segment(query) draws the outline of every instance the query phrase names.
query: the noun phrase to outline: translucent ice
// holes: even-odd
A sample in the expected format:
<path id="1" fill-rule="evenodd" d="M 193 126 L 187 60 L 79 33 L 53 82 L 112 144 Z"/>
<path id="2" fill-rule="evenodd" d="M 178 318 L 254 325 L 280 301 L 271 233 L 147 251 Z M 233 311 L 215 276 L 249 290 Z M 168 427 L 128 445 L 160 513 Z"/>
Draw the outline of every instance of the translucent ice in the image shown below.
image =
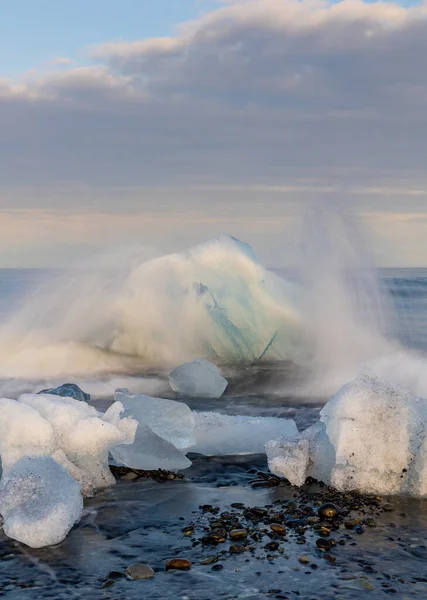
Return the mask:
<path id="1" fill-rule="evenodd" d="M 195 418 L 189 407 L 184 403 L 161 398 L 156 398 L 139 394 L 131 394 L 117 390 L 115 396 L 115 400 L 121 403 L 124 408 L 124 416 L 132 416 L 141 424 L 148 426 L 153 432 L 179 449 L 187 448 L 195 443 L 193 432 L 195 424 Z"/>
<path id="2" fill-rule="evenodd" d="M 333 486 L 342 491 L 357 489 L 364 493 L 383 494 L 408 494 L 419 496 L 427 496 L 427 400 L 415 397 L 407 391 L 369 375 L 362 375 L 346 385 L 325 405 L 320 414 L 320 421 L 297 437 L 287 441 L 277 440 L 266 445 L 270 469 L 276 474 L 287 477 L 294 485 L 301 485 L 307 476 L 311 476 Z"/>
<path id="3" fill-rule="evenodd" d="M 139 422 L 133 445 L 117 446 L 110 451 L 115 462 L 128 467 L 148 470 L 161 468 L 174 471 L 187 468 L 192 464 L 180 450 L 195 444 L 194 432 L 195 418 L 189 407 L 183 403 L 165 399 L 133 394 L 118 390 L 115 395 L 115 399 L 124 407 L 124 415 L 133 417 Z"/>
<path id="4" fill-rule="evenodd" d="M 36 548 L 57 544 L 65 538 L 71 528 L 81 517 L 83 502 L 80 490 L 80 486 L 52 457 L 39 457 L 35 458 L 23 457 L 4 475 L 0 482 L 0 513 L 4 520 L 3 529 L 6 535 L 31 547 Z"/>
<path id="5" fill-rule="evenodd" d="M 218 369 L 215 365 L 204 359 L 199 358 L 191 362 L 185 363 L 177 367 L 170 373 L 169 380 L 172 389 L 182 396 L 208 398 L 218 398 L 222 396 L 228 384 L 227 380 L 221 375 Z"/>
<path id="6" fill-rule="evenodd" d="M 294 421 L 280 418 L 268 417 L 232 416 L 211 412 L 195 413 L 196 423 L 195 431 L 196 445 L 188 451 L 208 455 L 227 455 L 265 453 L 265 444 L 273 438 L 278 436 L 287 437 L 295 436 L 298 432 Z"/>
<path id="7" fill-rule="evenodd" d="M 112 457 L 116 464 L 125 466 L 135 469 L 151 470 L 162 469 L 170 471 L 176 471 L 187 468 L 191 466 L 191 461 L 179 450 L 172 444 L 154 433 L 147 425 L 139 424 L 135 438 L 135 442 L 131 445 L 121 445 L 117 446 L 110 451 Z"/>

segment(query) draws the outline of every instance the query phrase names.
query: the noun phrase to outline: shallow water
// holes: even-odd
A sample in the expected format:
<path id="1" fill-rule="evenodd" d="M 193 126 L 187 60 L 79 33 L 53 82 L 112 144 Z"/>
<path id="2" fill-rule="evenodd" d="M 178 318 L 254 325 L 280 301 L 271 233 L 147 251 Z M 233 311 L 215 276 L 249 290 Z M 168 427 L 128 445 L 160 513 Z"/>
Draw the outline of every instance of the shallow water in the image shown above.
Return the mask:
<path id="1" fill-rule="evenodd" d="M 221 551 L 221 547 L 210 549 L 194 543 L 203 534 L 197 530 L 193 538 L 184 537 L 182 528 L 194 521 L 204 523 L 198 506 L 211 504 L 229 512 L 232 503 L 240 502 L 248 506 L 262 506 L 293 497 L 295 490 L 288 487 L 253 489 L 249 483 L 254 477 L 253 470 L 266 470 L 265 456 L 212 459 L 195 458 L 193 466 L 185 472 L 185 479 L 159 483 L 149 480 L 123 481 L 86 502 L 83 519 L 63 543 L 53 548 L 33 550 L 0 535 L 0 591 L 9 599 L 81 598 L 110 599 L 173 599 L 210 600 L 217 597 L 232 598 L 347 599 L 370 597 L 427 598 L 427 501 L 391 499 L 395 511 L 377 516 L 378 526 L 360 535 L 341 530 L 333 535 L 337 540 L 346 535 L 346 545 L 332 551 L 337 560 L 332 566 L 315 549 L 313 534 L 307 534 L 306 543 L 299 545 L 292 537 L 284 546 L 287 559 L 282 554 L 269 561 L 261 543 L 254 556 L 249 553 L 229 557 L 228 542 L 223 545 L 227 558 L 219 561 L 225 568 L 215 572 L 210 565 L 200 565 L 201 558 Z M 216 401 L 188 401 L 192 408 L 235 414 L 274 416 L 295 419 L 299 429 L 303 429 L 315 421 L 326 398 L 297 396 L 289 392 L 289 382 L 300 376 L 288 363 L 242 369 L 228 368 L 231 383 L 226 396 Z M 383 272 L 383 283 L 390 289 L 399 317 L 392 333 L 411 348 L 427 352 L 427 271 L 400 270 Z M 149 393 L 166 394 L 168 387 L 163 373 L 144 375 L 113 375 L 95 379 L 74 380 L 95 395 L 95 403 L 101 407 L 110 404 L 114 388 L 125 386 Z M 0 313 L 4 318 L 19 301 L 24 292 L 47 275 L 33 271 L 9 271 L 0 273 Z M 118 575 L 108 578 L 111 571 L 123 574 L 127 566 L 137 562 L 148 563 L 157 573 L 152 581 L 129 581 Z M 36 390 L 46 387 L 46 380 L 26 381 L 13 378 L 0 382 L 2 394 Z M 176 556 L 189 559 L 194 564 L 189 572 L 164 572 L 165 561 Z M 302 565 L 297 559 L 304 556 L 317 565 L 317 569 Z M 366 590 L 366 580 L 374 588 Z"/>

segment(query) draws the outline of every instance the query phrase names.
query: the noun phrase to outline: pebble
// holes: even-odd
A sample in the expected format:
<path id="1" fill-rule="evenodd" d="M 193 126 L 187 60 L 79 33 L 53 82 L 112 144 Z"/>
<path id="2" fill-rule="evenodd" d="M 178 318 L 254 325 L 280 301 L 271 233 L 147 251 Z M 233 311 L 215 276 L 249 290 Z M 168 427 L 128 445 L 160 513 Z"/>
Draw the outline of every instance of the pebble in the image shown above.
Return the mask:
<path id="1" fill-rule="evenodd" d="M 328 551 L 331 549 L 332 545 L 330 541 L 326 539 L 322 538 L 320 538 L 316 540 L 316 546 L 320 549 L 327 552 Z"/>
<path id="2" fill-rule="evenodd" d="M 239 544 L 234 544 L 230 546 L 229 550 L 231 554 L 239 554 L 245 552 L 245 547 Z"/>
<path id="3" fill-rule="evenodd" d="M 231 539 L 236 540 L 243 539 L 247 538 L 248 534 L 248 532 L 244 529 L 235 529 L 231 531 L 230 530 L 229 536 Z"/>
<path id="4" fill-rule="evenodd" d="M 130 481 L 137 479 L 138 477 L 137 473 L 130 471 L 130 472 L 124 475 L 120 478 L 121 480 Z"/>
<path id="5" fill-rule="evenodd" d="M 330 520 L 334 519 L 338 516 L 339 512 L 339 509 L 334 504 L 330 503 L 326 503 L 319 507 L 318 512 L 319 519 L 320 518 L 326 520 Z"/>
<path id="6" fill-rule="evenodd" d="M 308 564 L 310 563 L 310 559 L 307 557 L 301 557 L 297 560 L 302 564 Z"/>
<path id="7" fill-rule="evenodd" d="M 189 560 L 185 559 L 176 558 L 168 561 L 167 562 L 165 566 L 165 570 L 167 571 L 172 570 L 176 570 L 187 571 L 191 569 L 191 563 Z"/>
<path id="8" fill-rule="evenodd" d="M 390 503 L 385 503 L 382 507 L 384 512 L 390 512 L 394 511 L 394 506 Z"/>
<path id="9" fill-rule="evenodd" d="M 270 529 L 275 533 L 279 535 L 284 536 L 286 535 L 286 528 L 279 524 L 275 523 L 274 523 L 270 525 Z"/>
<path id="10" fill-rule="evenodd" d="M 155 573 L 153 569 L 149 566 L 150 565 L 138 563 L 128 567 L 125 572 L 126 576 L 130 579 L 133 580 L 150 579 L 154 577 Z"/>

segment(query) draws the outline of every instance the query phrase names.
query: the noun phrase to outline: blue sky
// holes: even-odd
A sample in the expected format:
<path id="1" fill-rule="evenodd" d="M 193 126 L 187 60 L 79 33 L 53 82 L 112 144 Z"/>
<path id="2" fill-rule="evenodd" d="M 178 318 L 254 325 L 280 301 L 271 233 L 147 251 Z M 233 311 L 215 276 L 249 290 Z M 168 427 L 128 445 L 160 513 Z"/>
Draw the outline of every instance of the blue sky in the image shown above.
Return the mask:
<path id="1" fill-rule="evenodd" d="M 88 46 L 108 41 L 129 40 L 172 35 L 177 24 L 181 22 L 196 18 L 218 4 L 207 0 L 0 0 L 0 73 L 4 76 L 14 76 L 36 67 L 42 68 L 50 61 L 60 57 L 66 57 L 85 62 L 83 49 Z"/>
<path id="2" fill-rule="evenodd" d="M 327 197 L 346 204 L 362 218 L 372 232 L 380 265 L 427 265 L 427 173 L 425 163 L 427 76 L 427 41 L 427 2 L 379 2 L 344 0 L 334 3 L 303 0 L 0 0 L 0 266 L 32 266 L 55 265 L 116 244 L 143 243 L 160 253 L 188 246 L 226 231 L 254 245 L 264 263 L 280 267 L 289 262 L 293 224 L 306 205 Z"/>

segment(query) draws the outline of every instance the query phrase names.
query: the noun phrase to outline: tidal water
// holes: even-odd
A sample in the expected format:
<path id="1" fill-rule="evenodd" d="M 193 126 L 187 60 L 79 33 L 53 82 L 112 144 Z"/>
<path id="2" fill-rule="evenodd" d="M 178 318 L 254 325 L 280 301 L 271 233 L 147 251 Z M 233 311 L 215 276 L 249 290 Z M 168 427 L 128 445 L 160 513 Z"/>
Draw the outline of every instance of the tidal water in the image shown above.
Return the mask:
<path id="1" fill-rule="evenodd" d="M 0 534 L 0 594 L 9 599 L 87 598 L 115 600 L 152 599 L 189 600 L 287 598 L 291 600 L 382 598 L 393 596 L 400 599 L 427 598 L 427 501 L 389 498 L 394 510 L 376 516 L 377 526 L 360 535 L 341 531 L 335 539 L 348 535 L 345 546 L 339 546 L 334 564 L 325 561 L 316 549 L 312 534 L 307 535 L 304 543 L 298 545 L 293 537 L 284 545 L 285 553 L 269 559 L 264 547 L 270 538 L 265 537 L 254 554 L 229 555 L 228 547 L 211 549 L 198 542 L 198 536 L 186 537 L 182 530 L 193 523 L 203 528 L 200 505 L 213 505 L 221 511 L 232 511 L 232 503 L 243 503 L 248 507 L 272 505 L 276 502 L 294 499 L 295 490 L 289 487 L 253 488 L 250 483 L 257 471 L 266 471 L 265 457 L 260 456 L 208 459 L 195 456 L 193 466 L 184 473 L 185 479 L 157 483 L 149 479 L 122 481 L 85 502 L 84 517 L 64 542 L 53 548 L 33 550 Z M 242 369 L 229 366 L 230 386 L 225 396 L 217 401 L 189 401 L 193 408 L 235 414 L 248 414 L 294 418 L 300 430 L 313 423 L 327 398 L 321 394 L 294 394 L 286 383 L 299 376 L 286 364 L 268 364 Z M 388 290 L 396 315 L 389 333 L 406 347 L 427 354 L 427 269 L 392 269 L 380 271 L 381 284 Z M 50 277 L 52 273 L 34 270 L 2 270 L 0 274 L 0 319 L 4 321 L 17 309 L 26 294 Z M 94 396 L 94 402 L 101 407 L 111 402 L 113 389 L 123 383 L 123 376 L 105 374 L 100 378 L 73 379 Z M 167 394 L 166 374 L 160 373 L 126 375 L 126 385 L 148 392 Z M 15 374 L 0 381 L 2 395 L 36 390 L 46 382 L 42 377 L 22 380 Z M 148 563 L 157 573 L 151 581 L 129 581 L 123 575 L 126 567 L 135 563 Z M 193 562 L 190 572 L 164 572 L 166 560 L 179 556 Z M 209 565 L 200 564 L 207 555 L 224 552 L 223 569 L 216 571 Z M 318 568 L 305 567 L 298 560 L 304 556 Z"/>

